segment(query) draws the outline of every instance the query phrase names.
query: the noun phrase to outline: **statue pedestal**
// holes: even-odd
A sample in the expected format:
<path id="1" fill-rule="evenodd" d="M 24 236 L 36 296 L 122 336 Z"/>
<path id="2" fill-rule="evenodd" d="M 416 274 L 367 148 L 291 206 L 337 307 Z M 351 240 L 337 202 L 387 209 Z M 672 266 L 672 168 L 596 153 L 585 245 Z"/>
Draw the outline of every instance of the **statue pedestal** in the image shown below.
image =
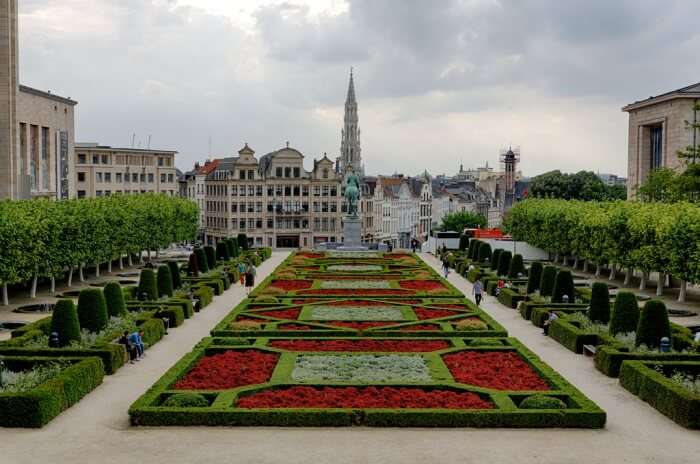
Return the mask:
<path id="1" fill-rule="evenodd" d="M 352 248 L 358 248 L 367 249 L 363 245 L 361 239 L 361 218 L 354 216 L 346 216 L 344 219 L 344 225 L 343 230 L 344 232 L 343 249 Z"/>

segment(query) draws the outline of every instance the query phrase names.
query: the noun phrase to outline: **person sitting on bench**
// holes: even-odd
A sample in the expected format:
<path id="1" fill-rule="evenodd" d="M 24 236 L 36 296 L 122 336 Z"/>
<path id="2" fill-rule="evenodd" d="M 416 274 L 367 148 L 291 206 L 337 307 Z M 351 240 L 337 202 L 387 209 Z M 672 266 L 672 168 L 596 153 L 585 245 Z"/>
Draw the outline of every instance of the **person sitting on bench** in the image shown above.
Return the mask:
<path id="1" fill-rule="evenodd" d="M 129 331 L 124 331 L 123 335 L 119 338 L 118 343 L 124 345 L 126 350 L 129 357 L 130 363 L 132 364 L 136 361 L 138 361 L 138 353 L 137 349 L 129 340 Z"/>
<path id="2" fill-rule="evenodd" d="M 144 334 L 144 330 L 140 330 L 132 333 L 128 336 L 128 341 L 136 347 L 138 358 L 141 358 L 145 356 L 145 345 L 142 338 Z"/>

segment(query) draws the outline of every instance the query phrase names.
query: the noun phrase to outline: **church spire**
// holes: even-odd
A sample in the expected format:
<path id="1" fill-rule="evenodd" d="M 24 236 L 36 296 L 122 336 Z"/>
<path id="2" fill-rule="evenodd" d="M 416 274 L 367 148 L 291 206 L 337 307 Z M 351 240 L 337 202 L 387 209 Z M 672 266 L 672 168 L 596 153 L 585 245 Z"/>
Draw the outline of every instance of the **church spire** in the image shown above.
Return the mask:
<path id="1" fill-rule="evenodd" d="M 361 157 L 359 121 L 355 91 L 353 70 L 351 67 L 347 96 L 345 104 L 344 127 L 342 133 L 340 165 L 340 172 L 346 173 L 351 166 L 357 175 L 363 175 L 363 169 Z"/>
<path id="2" fill-rule="evenodd" d="M 351 66 L 349 83 L 346 101 L 346 105 L 350 103 L 355 104 L 356 100 L 353 75 L 353 69 Z"/>

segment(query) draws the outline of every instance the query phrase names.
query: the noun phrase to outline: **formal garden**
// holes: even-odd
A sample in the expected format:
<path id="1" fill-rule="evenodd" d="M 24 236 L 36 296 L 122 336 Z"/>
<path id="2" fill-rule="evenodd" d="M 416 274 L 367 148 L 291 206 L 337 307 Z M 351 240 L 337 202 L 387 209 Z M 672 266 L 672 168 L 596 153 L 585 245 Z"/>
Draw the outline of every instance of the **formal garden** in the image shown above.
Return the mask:
<path id="1" fill-rule="evenodd" d="M 577 268 L 592 261 L 599 275 L 603 266 L 625 266 L 629 275 L 633 269 L 673 272 L 689 282 L 698 281 L 691 273 L 681 273 L 678 254 L 692 260 L 692 247 L 686 242 L 674 241 L 673 234 L 681 234 L 678 215 L 668 219 L 663 229 L 655 232 L 646 225 L 646 233 L 653 232 L 650 238 L 635 234 L 635 227 L 641 227 L 626 208 L 646 209 L 645 204 L 631 206 L 626 203 L 574 205 L 556 200 L 529 200 L 514 207 L 510 222 L 514 236 L 530 240 L 558 255 L 554 263 L 524 262 L 522 256 L 500 248 L 493 249 L 490 243 L 476 239 L 463 239 L 459 250 L 446 253 L 444 257 L 455 270 L 472 282 L 480 281 L 488 294 L 494 296 L 504 306 L 518 311 L 522 318 L 541 330 L 546 325 L 546 334 L 572 352 L 594 356 L 595 367 L 608 377 L 619 377 L 620 385 L 643 399 L 680 424 L 690 428 L 700 428 L 700 344 L 694 340 L 688 328 L 670 321 L 669 310 L 663 302 L 604 281 L 592 281 L 575 274 Z M 585 221 L 602 221 L 597 231 L 592 225 L 586 229 Z M 564 257 L 568 257 L 575 271 L 563 267 Z M 596 220 L 585 214 L 592 210 Z M 665 256 L 657 249 L 665 249 Z M 617 228 L 606 222 L 613 221 Z"/>
<path id="2" fill-rule="evenodd" d="M 338 252 L 301 252 L 290 255 L 249 297 L 231 311 L 193 350 L 179 361 L 129 409 L 133 425 L 253 425 L 320 426 L 545 427 L 601 428 L 605 423 L 606 413 L 515 339 L 507 337 L 506 331 L 415 255 L 402 253 Z"/>

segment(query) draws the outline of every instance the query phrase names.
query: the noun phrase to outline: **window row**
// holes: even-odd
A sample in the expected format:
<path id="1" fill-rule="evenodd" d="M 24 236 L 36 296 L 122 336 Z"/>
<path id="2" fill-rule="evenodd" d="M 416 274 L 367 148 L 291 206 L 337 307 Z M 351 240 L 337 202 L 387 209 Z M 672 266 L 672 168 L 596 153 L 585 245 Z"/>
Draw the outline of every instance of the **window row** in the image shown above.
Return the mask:
<path id="1" fill-rule="evenodd" d="M 112 183 L 113 179 L 117 183 L 155 183 L 155 173 L 129 173 L 95 172 L 95 183 Z M 160 176 L 160 183 L 172 183 L 176 180 L 173 173 L 168 174 L 162 173 Z M 77 172 L 77 182 L 85 182 L 87 173 L 83 172 Z"/>

